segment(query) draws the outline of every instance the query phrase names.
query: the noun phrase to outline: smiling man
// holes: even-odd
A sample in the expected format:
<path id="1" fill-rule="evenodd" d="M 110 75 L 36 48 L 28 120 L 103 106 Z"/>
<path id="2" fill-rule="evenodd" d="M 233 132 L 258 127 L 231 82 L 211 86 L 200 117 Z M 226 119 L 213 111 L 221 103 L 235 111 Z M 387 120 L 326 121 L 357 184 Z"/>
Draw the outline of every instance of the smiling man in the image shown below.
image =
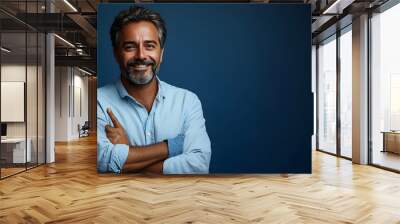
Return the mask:
<path id="1" fill-rule="evenodd" d="M 158 13 L 142 7 L 132 7 L 127 10 L 120 12 L 113 22 L 110 32 L 115 58 L 119 65 L 121 74 L 120 79 L 116 82 L 98 89 L 97 112 L 97 167 L 99 172 L 149 172 L 169 174 L 199 174 L 208 173 L 211 154 L 211 144 L 207 133 L 200 101 L 196 95 L 190 91 L 172 86 L 160 80 L 157 76 L 163 57 L 167 31 L 164 22 Z"/>

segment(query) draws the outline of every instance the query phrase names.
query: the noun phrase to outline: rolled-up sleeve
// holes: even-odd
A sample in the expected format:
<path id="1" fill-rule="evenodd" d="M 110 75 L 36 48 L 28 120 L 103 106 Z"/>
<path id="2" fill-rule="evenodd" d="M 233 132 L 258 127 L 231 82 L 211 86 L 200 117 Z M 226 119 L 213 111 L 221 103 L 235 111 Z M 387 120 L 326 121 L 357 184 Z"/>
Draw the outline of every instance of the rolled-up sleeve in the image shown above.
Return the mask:
<path id="1" fill-rule="evenodd" d="M 179 155 L 169 158 L 164 161 L 163 170 L 163 174 L 205 174 L 209 173 L 209 167 L 211 156 L 211 143 L 207 133 L 201 103 L 198 97 L 192 93 L 187 101 L 187 112 L 184 118 L 184 136 L 183 153 Z"/>
<path id="2" fill-rule="evenodd" d="M 108 116 L 105 111 L 106 108 L 102 108 L 99 102 L 97 102 L 97 168 L 98 172 L 103 172 L 101 173 L 107 172 L 120 173 L 123 167 L 128 156 L 129 146 L 124 144 L 112 144 L 107 137 L 105 131 L 105 126 L 110 123 Z"/>

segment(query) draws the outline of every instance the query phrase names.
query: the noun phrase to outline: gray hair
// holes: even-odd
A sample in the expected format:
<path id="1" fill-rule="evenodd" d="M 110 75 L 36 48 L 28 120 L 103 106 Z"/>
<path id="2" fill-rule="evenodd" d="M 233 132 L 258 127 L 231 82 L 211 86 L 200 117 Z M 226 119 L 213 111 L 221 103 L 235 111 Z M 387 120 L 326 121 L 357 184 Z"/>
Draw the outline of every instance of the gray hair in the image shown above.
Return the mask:
<path id="1" fill-rule="evenodd" d="M 126 10 L 121 11 L 114 20 L 110 30 L 110 35 L 113 47 L 116 48 L 119 37 L 120 32 L 126 24 L 135 22 L 146 21 L 153 23 L 157 29 L 158 33 L 159 40 L 161 48 L 163 49 L 165 44 L 167 32 L 164 20 L 161 18 L 160 14 L 156 12 L 146 8 L 138 6 L 134 6 Z"/>

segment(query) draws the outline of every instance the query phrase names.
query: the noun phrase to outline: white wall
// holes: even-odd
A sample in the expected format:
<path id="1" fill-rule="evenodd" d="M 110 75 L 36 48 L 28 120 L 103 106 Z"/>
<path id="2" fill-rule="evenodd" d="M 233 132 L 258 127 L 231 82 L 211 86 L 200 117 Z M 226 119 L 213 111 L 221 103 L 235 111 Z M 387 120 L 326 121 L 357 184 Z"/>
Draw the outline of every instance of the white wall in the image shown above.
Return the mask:
<path id="1" fill-rule="evenodd" d="M 18 81 L 25 82 L 25 76 L 26 74 L 25 69 L 25 64 L 23 65 L 14 64 L 11 64 L 7 65 L 2 65 L 1 68 L 1 81 Z M 23 122 L 11 122 L 7 123 L 7 137 L 25 137 L 25 123 Z M 1 110 L 7 110 L 7 108 L 1 108 Z"/>
<path id="2" fill-rule="evenodd" d="M 71 135 L 75 137 L 78 137 L 79 133 L 77 127 L 79 123 L 81 126 L 86 122 L 84 121 L 88 121 L 88 77 L 86 76 L 80 76 L 84 73 L 80 73 L 80 71 L 75 69 L 74 72 L 75 72 L 74 79 L 74 93 L 72 93 L 76 95 L 73 96 L 74 100 L 74 104 L 73 113 L 72 112 L 73 117 L 71 126 L 73 127 L 71 131 Z M 77 76 L 76 74 L 77 70 L 79 72 Z"/>
<path id="3" fill-rule="evenodd" d="M 56 67 L 55 70 L 55 141 L 64 141 L 68 139 L 68 121 L 67 117 L 69 116 L 68 111 L 68 102 L 69 98 L 68 93 L 69 82 L 70 84 L 68 73 L 68 67 Z"/>
<path id="4" fill-rule="evenodd" d="M 26 110 L 27 120 L 23 122 L 7 122 L 7 137 L 12 138 L 24 138 L 25 134 L 31 141 L 32 160 L 35 163 L 37 158 L 39 158 L 39 163 L 44 163 L 44 147 L 45 143 L 44 134 L 45 134 L 44 127 L 45 123 L 44 118 L 44 92 L 43 85 L 44 87 L 43 79 L 42 66 L 36 67 L 36 66 L 14 63 L 16 64 L 3 64 L 1 67 L 1 81 L 11 81 L 26 82 L 26 107 L 22 108 L 22 110 Z M 10 110 L 10 108 L 1 108 L 1 110 Z M 40 155 L 37 157 L 37 152 Z M 8 96 L 2 96 L 3 98 Z"/>
<path id="5" fill-rule="evenodd" d="M 26 82 L 25 78 L 26 74 L 26 68 L 28 76 L 27 100 L 27 109 L 28 111 L 27 116 L 28 122 L 34 122 L 34 124 L 29 123 L 28 126 L 33 128 L 32 130 L 36 130 L 36 122 L 37 118 L 36 109 L 37 105 L 36 92 L 36 80 L 29 76 L 32 75 L 36 76 L 36 66 L 29 66 L 25 67 L 25 65 L 13 64 L 6 64 L 1 66 L 1 81 L 11 81 Z M 7 130 L 7 135 L 10 137 L 25 137 L 25 122 L 7 122 L 8 125 Z M 41 74 L 41 68 L 39 68 L 39 74 Z M 7 110 L 7 108 L 2 108 L 2 110 Z M 28 136 L 30 132 L 28 129 Z M 43 105 L 39 105 L 40 108 Z"/>
<path id="6" fill-rule="evenodd" d="M 55 107 L 55 141 L 67 141 L 79 138 L 78 128 L 78 124 L 83 125 L 88 119 L 88 77 L 75 68 L 69 67 L 57 67 L 55 72 L 56 76 Z"/>

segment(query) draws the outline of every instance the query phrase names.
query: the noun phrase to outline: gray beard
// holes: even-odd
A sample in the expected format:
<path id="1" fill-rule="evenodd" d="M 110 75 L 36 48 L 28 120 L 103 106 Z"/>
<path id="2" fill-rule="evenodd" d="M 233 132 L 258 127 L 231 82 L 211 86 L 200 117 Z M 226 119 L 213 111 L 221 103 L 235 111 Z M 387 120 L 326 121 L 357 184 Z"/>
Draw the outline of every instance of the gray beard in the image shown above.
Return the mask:
<path id="1" fill-rule="evenodd" d="M 132 72 L 125 72 L 124 74 L 125 78 L 127 78 L 132 84 L 137 85 L 145 85 L 151 82 L 154 77 L 154 73 L 153 71 L 142 74 L 136 74 Z"/>
<path id="2" fill-rule="evenodd" d="M 151 82 L 156 75 L 158 75 L 159 71 L 159 66 L 155 65 L 156 66 L 153 66 L 150 72 L 143 74 L 138 74 L 136 73 L 128 71 L 130 70 L 125 70 L 125 72 L 123 74 L 124 77 L 128 79 L 131 84 L 136 85 L 145 85 Z"/>

